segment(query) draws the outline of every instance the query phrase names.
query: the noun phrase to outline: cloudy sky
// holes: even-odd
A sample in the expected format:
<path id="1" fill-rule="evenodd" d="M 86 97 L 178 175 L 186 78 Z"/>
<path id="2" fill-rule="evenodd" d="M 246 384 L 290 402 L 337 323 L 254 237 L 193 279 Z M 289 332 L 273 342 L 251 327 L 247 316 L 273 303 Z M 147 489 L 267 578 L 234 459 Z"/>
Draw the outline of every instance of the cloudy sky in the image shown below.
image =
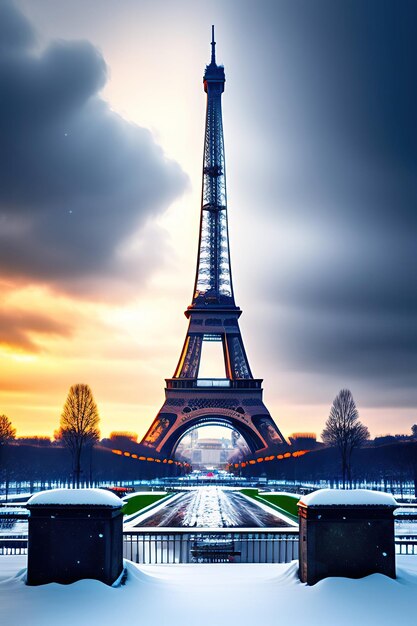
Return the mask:
<path id="1" fill-rule="evenodd" d="M 236 301 L 244 310 L 241 326 L 254 376 L 264 379 L 264 399 L 283 433 L 311 430 L 321 433 L 332 400 L 341 387 L 349 387 L 372 434 L 408 432 L 417 419 L 416 173 L 417 159 L 417 10 L 414 1 L 352 0 L 163 0 L 0 0 L 0 412 L 10 416 L 20 434 L 53 434 L 70 384 L 87 381 L 93 389 L 101 414 L 103 435 L 116 428 L 144 433 L 162 403 L 164 378 L 173 374 L 187 326 L 183 311 L 191 300 L 197 248 L 205 99 L 201 77 L 209 56 L 210 25 L 215 23 L 218 59 L 226 68 L 224 112 L 232 266 Z"/>

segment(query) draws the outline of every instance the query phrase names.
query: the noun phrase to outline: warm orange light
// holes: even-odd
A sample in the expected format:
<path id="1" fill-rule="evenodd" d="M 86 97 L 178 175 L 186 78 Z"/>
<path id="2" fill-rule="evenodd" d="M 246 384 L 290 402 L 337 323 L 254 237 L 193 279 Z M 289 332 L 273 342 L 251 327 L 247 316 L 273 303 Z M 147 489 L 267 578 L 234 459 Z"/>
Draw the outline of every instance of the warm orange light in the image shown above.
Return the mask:
<path id="1" fill-rule="evenodd" d="M 152 462 L 154 461 L 154 458 L 150 457 L 147 457 L 146 460 Z"/>
<path id="2" fill-rule="evenodd" d="M 168 462 L 168 464 L 172 464 L 175 462 L 173 460 L 169 459 Z"/>
<path id="3" fill-rule="evenodd" d="M 304 455 L 308 453 L 310 451 L 308 450 L 299 450 L 301 451 L 296 451 L 293 453 L 292 454 L 293 457 L 299 457 Z"/>
<path id="4" fill-rule="evenodd" d="M 123 454 L 125 455 L 123 456 L 130 457 L 130 452 L 124 452 Z"/>
<path id="5" fill-rule="evenodd" d="M 131 457 L 137 459 L 138 457 L 138 455 L 136 454 L 132 454 Z"/>
<path id="6" fill-rule="evenodd" d="M 284 458 L 287 458 L 291 456 L 291 453 L 288 452 L 284 454 Z"/>
<path id="7" fill-rule="evenodd" d="M 111 440 L 115 440 L 119 438 L 125 438 L 129 439 L 135 442 L 137 442 L 138 436 L 138 434 L 130 431 L 112 431 L 110 434 L 110 438 Z"/>
<path id="8" fill-rule="evenodd" d="M 277 459 L 281 459 L 280 460 L 284 458 L 284 455 L 283 454 L 279 454 L 278 456 L 277 454 Z"/>
<path id="9" fill-rule="evenodd" d="M 316 433 L 314 432 L 297 432 L 290 435 L 289 434 L 289 439 L 293 440 L 302 439 L 309 439 L 315 441 L 316 441 Z"/>
<path id="10" fill-rule="evenodd" d="M 144 456 L 139 456 L 139 460 L 144 461 L 146 460 L 146 457 Z"/>
<path id="11" fill-rule="evenodd" d="M 167 463 L 167 459 L 163 459 L 163 463 Z"/>
<path id="12" fill-rule="evenodd" d="M 258 458 L 257 461 L 258 463 L 263 462 L 264 459 L 261 457 L 262 458 Z"/>
<path id="13" fill-rule="evenodd" d="M 176 378 L 180 375 L 184 362 L 188 349 L 190 338 L 188 335 L 186 339 L 181 357 L 174 375 L 174 378 Z"/>
<path id="14" fill-rule="evenodd" d="M 159 459 L 155 459 L 155 462 L 160 463 L 161 463 L 161 460 Z"/>
<path id="15" fill-rule="evenodd" d="M 256 461 L 255 460 L 251 460 L 250 459 L 249 464 L 253 464 L 251 465 L 256 464 Z"/>
<path id="16" fill-rule="evenodd" d="M 112 453 L 119 455 L 122 455 L 122 451 L 121 450 L 113 449 L 112 448 Z"/>

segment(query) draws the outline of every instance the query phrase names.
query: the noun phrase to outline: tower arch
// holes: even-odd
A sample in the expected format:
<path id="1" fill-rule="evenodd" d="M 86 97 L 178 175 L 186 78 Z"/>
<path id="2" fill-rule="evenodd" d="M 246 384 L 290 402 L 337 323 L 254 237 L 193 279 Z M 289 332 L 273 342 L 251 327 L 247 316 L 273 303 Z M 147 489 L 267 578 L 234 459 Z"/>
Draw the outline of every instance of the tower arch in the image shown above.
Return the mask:
<path id="1" fill-rule="evenodd" d="M 263 443 L 260 437 L 255 433 L 251 427 L 229 413 L 223 415 L 220 411 L 216 413 L 206 413 L 195 415 L 172 431 L 161 445 L 160 451 L 163 455 L 168 457 L 174 455 L 179 442 L 187 433 L 201 426 L 214 425 L 229 428 L 238 432 L 244 439 L 251 453 L 256 453 L 257 450 L 263 447 Z"/>

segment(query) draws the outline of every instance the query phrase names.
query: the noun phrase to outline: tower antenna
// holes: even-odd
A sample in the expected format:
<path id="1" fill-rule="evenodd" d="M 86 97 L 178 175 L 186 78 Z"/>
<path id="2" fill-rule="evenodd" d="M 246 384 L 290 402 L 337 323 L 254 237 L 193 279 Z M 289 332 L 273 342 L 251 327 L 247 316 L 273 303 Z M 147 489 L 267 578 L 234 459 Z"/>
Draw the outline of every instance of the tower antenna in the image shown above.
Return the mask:
<path id="1" fill-rule="evenodd" d="M 214 39 L 214 25 L 212 25 L 212 34 L 211 49 L 212 47 L 211 56 L 211 64 L 216 64 L 215 55 L 215 49 L 216 43 Z"/>

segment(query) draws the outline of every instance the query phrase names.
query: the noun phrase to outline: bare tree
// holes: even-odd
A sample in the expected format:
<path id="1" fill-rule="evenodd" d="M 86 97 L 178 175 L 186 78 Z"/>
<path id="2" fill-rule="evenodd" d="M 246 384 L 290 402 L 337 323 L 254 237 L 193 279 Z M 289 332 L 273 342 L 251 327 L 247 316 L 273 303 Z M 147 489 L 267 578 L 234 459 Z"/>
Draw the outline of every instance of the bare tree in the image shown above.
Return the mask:
<path id="1" fill-rule="evenodd" d="M 97 406 L 94 400 L 92 392 L 89 386 L 85 384 L 75 384 L 70 389 L 63 410 L 61 417 L 59 430 L 56 434 L 56 438 L 61 440 L 70 451 L 73 459 L 74 475 L 73 483 L 79 488 L 80 484 L 81 464 L 81 456 L 84 447 L 93 446 L 100 436 L 99 427 L 99 415 Z"/>
<path id="2" fill-rule="evenodd" d="M 4 415 L 0 415 L 0 445 L 4 444 L 11 440 L 15 439 L 16 429 L 12 426 L 12 422 L 10 420 L 7 416 L 3 414 Z"/>
<path id="3" fill-rule="evenodd" d="M 330 413 L 322 433 L 322 439 L 325 444 L 335 447 L 339 450 L 341 459 L 343 486 L 344 489 L 346 485 L 346 479 L 351 480 L 351 462 L 352 454 L 354 449 L 361 446 L 369 437 L 369 433 L 368 428 L 359 421 L 359 416 L 357 408 L 350 390 L 346 389 L 342 389 L 336 397 L 331 408 Z"/>
<path id="4" fill-rule="evenodd" d="M 10 420 L 5 414 L 0 415 L 0 469 L 3 465 L 5 472 L 5 481 L 6 493 L 5 492 L 6 502 L 8 498 L 9 480 L 9 473 L 7 467 L 7 455 L 3 448 L 6 447 L 8 442 L 14 440 L 16 433 L 16 429 L 12 426 L 12 422 Z"/>

